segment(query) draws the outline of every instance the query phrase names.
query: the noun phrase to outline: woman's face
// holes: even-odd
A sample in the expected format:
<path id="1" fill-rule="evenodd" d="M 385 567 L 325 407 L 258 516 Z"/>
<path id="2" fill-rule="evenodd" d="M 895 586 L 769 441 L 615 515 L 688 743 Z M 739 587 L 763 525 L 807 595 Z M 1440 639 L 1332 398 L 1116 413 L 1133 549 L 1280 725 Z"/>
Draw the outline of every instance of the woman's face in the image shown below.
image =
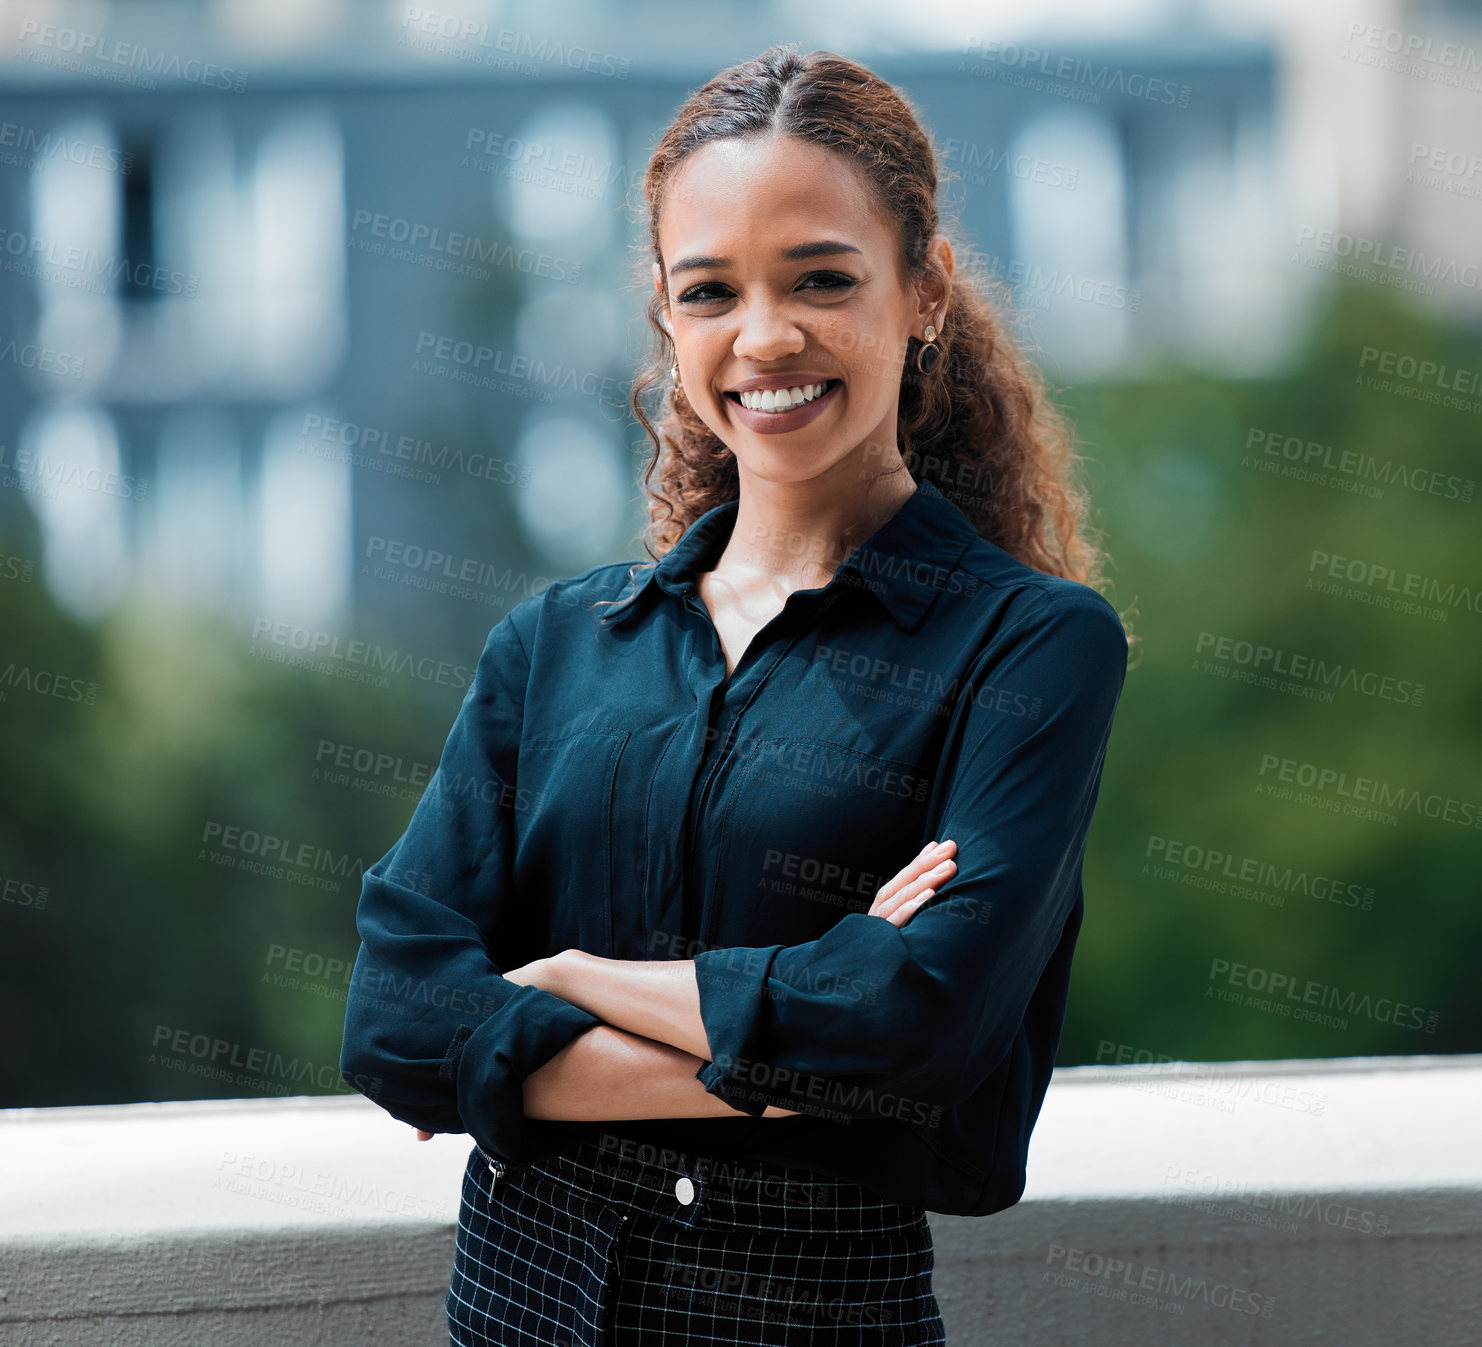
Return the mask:
<path id="1" fill-rule="evenodd" d="M 945 295 L 938 289 L 910 284 L 899 266 L 899 241 L 890 220 L 876 209 L 860 175 L 845 159 L 827 149 L 786 136 L 713 142 L 687 158 L 665 192 L 660 217 L 660 250 L 667 276 L 654 263 L 654 285 L 664 294 L 685 397 L 701 420 L 733 451 L 743 472 L 777 483 L 808 481 L 831 471 L 877 473 L 897 463 L 896 424 L 899 388 L 908 336 L 921 337 L 928 321 L 940 327 Z M 784 411 L 745 407 L 740 391 L 801 388 L 812 400 Z M 950 276 L 950 247 L 939 234 L 932 243 Z"/>

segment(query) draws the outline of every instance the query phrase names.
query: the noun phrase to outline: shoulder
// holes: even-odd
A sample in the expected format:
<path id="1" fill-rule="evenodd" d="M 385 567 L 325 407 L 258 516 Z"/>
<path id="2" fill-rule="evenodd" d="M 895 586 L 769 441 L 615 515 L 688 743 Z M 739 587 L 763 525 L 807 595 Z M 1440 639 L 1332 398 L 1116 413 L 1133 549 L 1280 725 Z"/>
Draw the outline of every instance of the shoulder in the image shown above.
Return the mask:
<path id="1" fill-rule="evenodd" d="M 993 613 L 988 646 L 999 647 L 1005 642 L 1028 637 L 1108 651 L 1126 661 L 1128 644 L 1125 626 L 1114 605 L 1097 590 L 1081 582 L 1035 570 L 988 540 L 978 537 L 971 541 L 956 566 L 961 575 L 960 589 Z"/>
<path id="2" fill-rule="evenodd" d="M 543 610 L 598 617 L 604 611 L 597 605 L 615 602 L 630 595 L 656 563 L 645 558 L 596 565 L 578 574 L 553 582 L 539 596 Z"/>
<path id="3" fill-rule="evenodd" d="M 654 563 L 645 558 L 596 565 L 572 576 L 553 581 L 538 593 L 521 600 L 510 609 L 490 633 L 490 641 L 518 641 L 529 654 L 542 631 L 568 626 L 569 618 L 596 619 L 604 610 L 602 604 L 615 602 L 629 595 Z"/>

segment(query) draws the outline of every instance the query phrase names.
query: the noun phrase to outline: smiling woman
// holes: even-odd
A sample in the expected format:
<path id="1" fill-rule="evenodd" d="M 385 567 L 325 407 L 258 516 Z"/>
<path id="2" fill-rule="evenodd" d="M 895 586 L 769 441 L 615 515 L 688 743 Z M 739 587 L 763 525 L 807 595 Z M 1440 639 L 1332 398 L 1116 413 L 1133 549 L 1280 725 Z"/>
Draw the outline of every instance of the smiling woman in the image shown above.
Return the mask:
<path id="1" fill-rule="evenodd" d="M 342 1062 L 347 1077 L 381 1081 L 377 1102 L 420 1132 L 472 1135 L 447 1310 L 454 1342 L 942 1343 L 946 1336 L 933 1291 L 929 1210 L 983 1216 L 1013 1205 L 1023 1191 L 1029 1138 L 1051 1073 L 1083 904 L 1081 864 L 1129 649 L 1122 621 L 1103 594 L 1068 435 L 976 277 L 964 273 L 936 215 L 936 154 L 900 92 L 843 57 L 780 46 L 718 75 L 688 99 L 659 143 L 645 180 L 655 352 L 634 385 L 632 409 L 650 435 L 648 561 L 598 565 L 516 606 L 491 632 L 438 768 L 403 837 L 365 876 Z M 651 418 L 644 396 L 662 383 L 663 404 Z"/>

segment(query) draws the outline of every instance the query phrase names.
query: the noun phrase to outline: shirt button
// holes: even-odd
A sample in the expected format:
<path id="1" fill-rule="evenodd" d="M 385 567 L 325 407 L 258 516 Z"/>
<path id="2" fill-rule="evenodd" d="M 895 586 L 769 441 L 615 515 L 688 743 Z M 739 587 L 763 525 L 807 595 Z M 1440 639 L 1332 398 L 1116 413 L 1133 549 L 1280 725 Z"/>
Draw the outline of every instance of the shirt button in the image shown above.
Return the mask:
<path id="1" fill-rule="evenodd" d="M 693 1202 L 695 1194 L 694 1184 L 687 1176 L 682 1176 L 677 1181 L 675 1187 L 675 1193 L 679 1202 L 684 1205 L 688 1205 Z"/>

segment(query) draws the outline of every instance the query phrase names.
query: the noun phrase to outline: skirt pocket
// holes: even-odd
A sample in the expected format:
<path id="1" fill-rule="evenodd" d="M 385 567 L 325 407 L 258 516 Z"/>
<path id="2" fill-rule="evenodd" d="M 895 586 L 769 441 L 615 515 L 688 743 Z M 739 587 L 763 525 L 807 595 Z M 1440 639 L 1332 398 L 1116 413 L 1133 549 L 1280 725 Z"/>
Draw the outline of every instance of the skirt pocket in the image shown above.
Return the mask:
<path id="1" fill-rule="evenodd" d="M 622 1214 L 534 1171 L 503 1166 L 475 1147 L 465 1169 L 452 1275 L 445 1303 L 451 1342 L 462 1347 L 607 1347 L 611 1306 L 618 1278 L 617 1239 L 627 1220 Z"/>

